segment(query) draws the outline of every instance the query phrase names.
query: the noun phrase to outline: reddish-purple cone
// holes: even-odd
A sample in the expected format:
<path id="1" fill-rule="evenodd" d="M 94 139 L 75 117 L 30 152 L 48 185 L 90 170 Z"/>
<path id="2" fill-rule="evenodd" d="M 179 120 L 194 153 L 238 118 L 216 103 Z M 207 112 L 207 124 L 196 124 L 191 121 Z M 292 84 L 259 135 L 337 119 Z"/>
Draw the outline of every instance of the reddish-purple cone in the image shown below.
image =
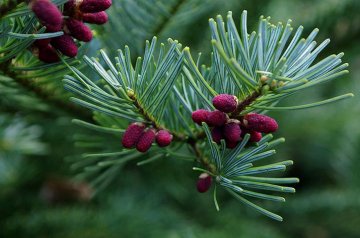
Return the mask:
<path id="1" fill-rule="evenodd" d="M 153 129 L 149 129 L 143 133 L 140 138 L 136 145 L 136 149 L 140 152 L 145 152 L 149 150 L 151 146 L 155 139 L 155 130 Z"/>
<path id="2" fill-rule="evenodd" d="M 221 94 L 214 97 L 212 102 L 213 102 L 214 107 L 220 111 L 227 113 L 230 113 L 236 110 L 238 102 L 238 100 L 236 96 L 227 94 Z"/>
<path id="3" fill-rule="evenodd" d="M 145 125 L 143 123 L 139 123 L 135 122 L 135 123 L 130 124 L 126 130 L 122 138 L 122 144 L 124 148 L 132 148 L 136 145 L 143 133 L 145 129 Z"/>
<path id="4" fill-rule="evenodd" d="M 49 32 L 53 32 L 60 31 L 62 27 L 62 14 L 55 4 L 48 0 L 34 0 L 31 5 L 31 9 L 39 20 L 41 24 L 45 26 L 47 31 Z"/>
<path id="5" fill-rule="evenodd" d="M 263 115 L 255 113 L 251 113 L 244 116 L 244 118 L 243 123 L 246 128 L 252 131 L 255 131 L 265 133 L 269 133 L 274 132 L 278 129 L 278 125 L 276 121 L 272 118 L 265 115 Z"/>
<path id="6" fill-rule="evenodd" d="M 103 12 L 93 13 L 87 13 L 83 14 L 82 19 L 84 22 L 88 23 L 97 24 L 102 25 L 100 24 L 105 24 L 108 20 L 108 16 L 106 12 L 102 11 Z"/>
<path id="7" fill-rule="evenodd" d="M 46 63 L 54 63 L 59 61 L 60 59 L 55 50 L 51 45 L 47 45 L 45 46 L 39 47 L 39 60 L 40 60 Z"/>
<path id="8" fill-rule="evenodd" d="M 210 112 L 204 109 L 199 109 L 195 111 L 192 114 L 192 120 L 199 125 L 202 125 L 202 122 L 206 122 L 207 118 L 207 117 Z"/>
<path id="9" fill-rule="evenodd" d="M 210 126 L 222 126 L 227 122 L 228 118 L 228 117 L 224 112 L 218 111 L 213 111 L 209 113 L 208 114 L 206 119 L 206 123 Z"/>
<path id="10" fill-rule="evenodd" d="M 48 38 L 46 39 L 41 39 L 34 41 L 34 45 L 40 48 L 45 47 L 49 45 L 51 40 L 52 39 Z"/>
<path id="11" fill-rule="evenodd" d="M 244 126 L 241 126 L 242 134 L 241 132 L 241 137 L 243 137 L 247 134 L 251 135 L 250 136 L 249 141 L 252 142 L 257 142 L 261 140 L 262 138 L 262 133 L 255 131 L 247 130 L 249 129 L 242 127 Z"/>
<path id="12" fill-rule="evenodd" d="M 238 142 L 241 138 L 241 130 L 239 124 L 238 124 L 234 122 L 229 122 L 231 123 L 227 123 L 224 127 L 224 133 L 223 131 L 226 141 L 231 142 Z"/>
<path id="13" fill-rule="evenodd" d="M 262 138 L 262 134 L 260 132 L 252 131 L 250 133 L 250 142 L 259 142 Z"/>
<path id="14" fill-rule="evenodd" d="M 222 143 L 221 142 L 221 139 L 224 139 L 223 132 L 223 128 L 221 127 L 216 127 L 212 128 L 211 132 L 212 140 L 218 144 Z"/>
<path id="15" fill-rule="evenodd" d="M 65 55 L 70 57 L 74 57 L 77 55 L 78 49 L 78 48 L 73 39 L 70 35 L 64 34 L 64 35 L 57 37 L 53 38 L 51 42 L 51 45 Z"/>
<path id="16" fill-rule="evenodd" d="M 80 11 L 86 13 L 94 13 L 103 11 L 107 9 L 112 5 L 112 1 L 110 0 L 83 0 L 79 7 Z"/>
<path id="17" fill-rule="evenodd" d="M 237 146 L 239 142 L 230 141 L 226 141 L 226 147 L 230 149 L 232 149 L 236 147 Z"/>
<path id="18" fill-rule="evenodd" d="M 161 147 L 165 147 L 169 145 L 172 142 L 173 136 L 169 131 L 165 130 L 159 130 L 156 135 L 156 143 Z"/>
<path id="19" fill-rule="evenodd" d="M 92 34 L 91 29 L 82 22 L 78 20 L 71 18 L 69 18 L 66 22 L 66 26 L 71 36 L 72 36 L 76 39 L 84 42 L 88 42 L 92 40 L 93 35 Z"/>
<path id="20" fill-rule="evenodd" d="M 201 173 L 197 182 L 197 191 L 200 193 L 204 193 L 208 191 L 212 184 L 212 178 L 209 174 L 205 173 Z"/>

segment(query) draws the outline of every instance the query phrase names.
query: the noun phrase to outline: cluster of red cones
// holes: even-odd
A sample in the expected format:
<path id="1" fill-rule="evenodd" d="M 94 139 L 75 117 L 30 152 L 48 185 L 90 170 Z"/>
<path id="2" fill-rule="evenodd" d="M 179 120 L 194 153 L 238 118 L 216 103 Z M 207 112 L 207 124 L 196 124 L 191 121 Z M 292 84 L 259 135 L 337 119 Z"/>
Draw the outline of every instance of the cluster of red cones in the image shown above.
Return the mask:
<path id="1" fill-rule="evenodd" d="M 152 128 L 146 128 L 145 124 L 136 122 L 129 125 L 123 136 L 122 140 L 122 144 L 124 148 L 136 148 L 140 152 L 145 152 L 149 150 L 155 141 L 161 147 L 166 147 L 171 143 L 173 138 L 172 134 L 168 131 L 163 129 L 159 130 Z"/>
<path id="2" fill-rule="evenodd" d="M 192 118 L 194 122 L 201 126 L 204 121 L 211 129 L 212 140 L 220 145 L 221 140 L 225 139 L 227 148 L 234 148 L 243 138 L 246 134 L 250 134 L 250 142 L 256 142 L 260 141 L 262 137 L 262 133 L 268 133 L 275 132 L 278 128 L 277 122 L 272 118 L 265 115 L 254 113 L 250 113 L 239 118 L 236 114 L 239 102 L 236 96 L 227 94 L 221 94 L 215 97 L 214 96 L 212 103 L 217 110 L 213 111 L 202 109 L 197 110 L 192 113 Z M 207 192 L 210 188 L 212 184 L 212 177 L 207 173 L 201 173 L 196 184 L 197 187 L 197 191 L 201 193 Z M 234 113 L 237 119 L 231 118 Z"/>
<path id="3" fill-rule="evenodd" d="M 74 39 L 85 42 L 91 41 L 93 36 L 90 28 L 84 23 L 103 24 L 109 20 L 105 10 L 111 6 L 112 2 L 111 0 L 70 0 L 65 4 L 63 14 L 58 8 L 58 7 L 49 0 L 34 0 L 30 2 L 30 7 L 42 25 L 46 27 L 46 32 L 53 32 L 64 31 L 64 35 L 55 38 L 39 40 L 35 41 L 34 45 L 38 50 L 38 56 L 41 61 L 48 63 L 58 62 L 59 58 L 56 52 L 57 49 L 63 54 L 69 57 L 75 57 L 78 52 L 78 47 L 74 40 Z"/>
<path id="4" fill-rule="evenodd" d="M 268 133 L 275 132 L 278 128 L 277 122 L 272 118 L 265 115 L 254 113 L 250 113 L 238 119 L 232 119 L 230 114 L 236 111 L 238 104 L 238 100 L 235 95 L 221 94 L 213 98 L 213 105 L 218 110 L 212 111 L 201 109 L 197 110 L 192 113 L 192 118 L 194 122 L 200 125 L 204 121 L 208 126 L 212 127 L 211 132 L 213 141 L 219 144 L 221 139 L 225 139 L 227 148 L 234 148 L 242 139 L 245 134 L 250 133 L 250 142 L 256 142 L 260 141 L 262 137 L 262 133 Z"/>

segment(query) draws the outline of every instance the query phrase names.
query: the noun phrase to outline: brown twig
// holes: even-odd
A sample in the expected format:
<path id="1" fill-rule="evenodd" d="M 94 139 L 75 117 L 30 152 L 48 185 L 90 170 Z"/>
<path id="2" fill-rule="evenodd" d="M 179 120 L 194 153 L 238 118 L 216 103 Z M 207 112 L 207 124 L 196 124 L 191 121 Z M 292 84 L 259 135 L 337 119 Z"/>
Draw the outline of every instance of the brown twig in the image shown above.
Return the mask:
<path id="1" fill-rule="evenodd" d="M 198 147 L 197 145 L 197 141 L 193 140 L 187 142 L 190 146 L 194 152 L 196 156 L 198 162 L 202 164 L 202 165 L 208 169 L 208 171 L 214 174 L 216 173 L 216 167 L 212 164 L 210 162 L 208 158 L 203 155 L 201 151 Z"/>
<path id="2" fill-rule="evenodd" d="M 248 106 L 252 104 L 261 94 L 261 89 L 257 91 L 255 91 L 250 95 L 244 99 L 241 103 L 239 103 L 236 109 L 233 113 L 232 112 L 230 118 L 238 118 L 240 113 Z"/>
<path id="3" fill-rule="evenodd" d="M 135 106 L 139 111 L 145 119 L 147 122 L 147 124 L 157 129 L 163 129 L 167 130 L 173 135 L 175 140 L 181 141 L 185 141 L 187 140 L 186 136 L 170 130 L 165 127 L 158 122 L 156 120 L 153 116 L 148 113 L 137 99 L 135 94 L 129 95 L 129 96 L 131 100 L 132 99 Z"/>

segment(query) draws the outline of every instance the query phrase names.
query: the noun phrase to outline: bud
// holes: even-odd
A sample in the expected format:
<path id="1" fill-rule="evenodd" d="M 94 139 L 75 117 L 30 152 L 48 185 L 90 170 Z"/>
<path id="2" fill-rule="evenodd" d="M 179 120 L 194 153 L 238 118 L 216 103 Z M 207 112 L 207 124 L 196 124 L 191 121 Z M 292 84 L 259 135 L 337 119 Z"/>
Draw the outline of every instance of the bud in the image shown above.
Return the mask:
<path id="1" fill-rule="evenodd" d="M 270 87 L 273 89 L 277 88 L 278 83 L 277 80 L 273 79 L 271 83 Z"/>
<path id="2" fill-rule="evenodd" d="M 227 123 L 224 127 L 224 135 L 227 141 L 230 142 L 238 142 L 241 138 L 241 130 L 239 124 L 238 124 L 234 122 L 230 122 L 232 123 Z"/>
<path id="3" fill-rule="evenodd" d="M 260 78 L 261 83 L 263 84 L 267 83 L 268 79 L 269 79 L 266 75 L 262 75 Z"/>
<path id="4" fill-rule="evenodd" d="M 286 84 L 282 81 L 279 81 L 277 87 L 279 88 L 284 86 Z"/>
<path id="5" fill-rule="evenodd" d="M 165 147 L 169 145 L 172 142 L 173 136 L 169 131 L 165 130 L 160 130 L 156 135 L 156 140 L 157 144 L 161 147 Z"/>
<path id="6" fill-rule="evenodd" d="M 40 60 L 46 63 L 54 63 L 59 61 L 60 60 L 59 57 L 56 52 L 54 48 L 50 45 L 45 45 L 47 46 L 39 47 L 39 60 Z"/>
<path id="7" fill-rule="evenodd" d="M 105 24 L 108 20 L 108 14 L 107 16 L 106 12 L 102 11 L 103 12 L 93 13 L 84 13 L 82 17 L 82 20 L 87 23 L 97 24 L 102 25 L 100 24 Z"/>
<path id="8" fill-rule="evenodd" d="M 75 57 L 77 54 L 78 50 L 77 46 L 74 41 L 70 35 L 64 34 L 64 35 L 57 37 L 53 38 L 51 42 L 51 45 L 65 55 L 71 57 Z"/>
<path id="9" fill-rule="evenodd" d="M 201 173 L 197 182 L 197 189 L 199 193 L 203 193 L 208 191 L 212 184 L 212 178 L 209 174 L 205 173 Z"/>
<path id="10" fill-rule="evenodd" d="M 123 147 L 128 148 L 133 148 L 139 140 L 143 133 L 145 128 L 145 125 L 142 123 L 138 123 L 136 122 L 129 125 L 124 134 L 122 139 L 122 143 Z"/>
<path id="11" fill-rule="evenodd" d="M 243 137 L 247 134 L 251 135 L 250 136 L 249 141 L 252 142 L 259 142 L 262 138 L 262 133 L 256 131 L 252 131 L 247 129 L 243 127 L 241 127 L 242 131 L 241 137 Z"/>
<path id="12" fill-rule="evenodd" d="M 80 11 L 86 13 L 94 13 L 103 11 L 107 9 L 112 5 L 112 1 L 110 0 L 83 0 L 79 7 Z"/>
<path id="13" fill-rule="evenodd" d="M 237 97 L 233 95 L 225 94 L 221 94 L 214 97 L 212 102 L 213 102 L 214 107 L 220 111 L 227 113 L 229 113 L 235 111 L 237 107 L 238 101 Z"/>
<path id="14" fill-rule="evenodd" d="M 263 115 L 255 113 L 251 113 L 246 115 L 245 114 L 243 122 L 245 127 L 250 130 L 265 133 L 275 132 L 278 129 L 278 125 L 276 121 L 272 118 L 265 115 Z"/>
<path id="15" fill-rule="evenodd" d="M 127 89 L 127 96 L 132 99 L 136 98 L 135 97 L 135 92 L 131 89 Z"/>
<path id="16" fill-rule="evenodd" d="M 42 39 L 36 40 L 34 41 L 34 45 L 40 48 L 48 46 L 50 44 L 51 40 L 52 39 L 48 38 L 46 39 Z"/>
<path id="17" fill-rule="evenodd" d="M 62 14 L 55 4 L 48 0 L 35 0 L 30 4 L 31 8 L 31 9 L 39 20 L 42 25 L 45 26 L 48 32 L 56 32 L 61 30 L 62 26 Z"/>
<path id="18" fill-rule="evenodd" d="M 265 95 L 266 94 L 268 93 L 270 89 L 269 85 L 264 85 L 261 90 L 261 94 Z"/>
<path id="19" fill-rule="evenodd" d="M 221 139 L 225 138 L 223 136 L 223 128 L 221 127 L 215 127 L 211 130 L 212 140 L 218 144 L 222 143 L 221 142 Z"/>
<path id="20" fill-rule="evenodd" d="M 142 134 L 139 140 L 136 145 L 136 149 L 140 152 L 145 152 L 149 150 L 151 146 L 155 139 L 155 130 L 153 129 L 148 129 L 147 131 Z"/>
<path id="21" fill-rule="evenodd" d="M 69 18 L 66 22 L 66 26 L 71 36 L 80 41 L 87 42 L 91 41 L 93 36 L 90 28 L 80 21 L 72 18 Z"/>
<path id="22" fill-rule="evenodd" d="M 250 133 L 250 142 L 259 142 L 262 138 L 262 134 L 260 132 L 252 131 Z"/>
<path id="23" fill-rule="evenodd" d="M 207 117 L 210 112 L 204 109 L 200 109 L 195 111 L 192 113 L 192 120 L 196 123 L 201 126 L 202 122 L 206 122 L 207 118 Z"/>
<path id="24" fill-rule="evenodd" d="M 218 111 L 211 111 L 213 112 L 209 112 L 206 119 L 206 123 L 210 126 L 222 126 L 227 122 L 228 118 L 228 117 L 224 112 Z"/>
<path id="25" fill-rule="evenodd" d="M 226 147 L 230 149 L 232 149 L 236 147 L 237 146 L 239 142 L 237 140 L 236 142 L 232 141 L 226 141 Z"/>
<path id="26" fill-rule="evenodd" d="M 67 203 L 75 201 L 80 201 L 84 202 L 89 201 L 92 197 L 94 193 L 93 189 L 89 184 L 82 182 L 78 182 L 73 181 L 63 178 L 53 178 L 47 180 L 42 187 L 40 193 L 40 198 L 47 202 L 52 204 Z"/>

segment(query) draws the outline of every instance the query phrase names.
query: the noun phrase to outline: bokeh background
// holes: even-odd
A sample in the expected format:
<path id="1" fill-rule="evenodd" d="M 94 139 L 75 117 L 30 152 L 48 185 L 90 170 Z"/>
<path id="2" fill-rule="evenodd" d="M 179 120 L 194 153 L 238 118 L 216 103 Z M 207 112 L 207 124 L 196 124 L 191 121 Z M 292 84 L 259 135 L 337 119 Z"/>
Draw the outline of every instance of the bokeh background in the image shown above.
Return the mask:
<path id="1" fill-rule="evenodd" d="M 205 63 L 209 57 L 210 42 L 208 19 L 219 14 L 225 16 L 230 9 L 237 20 L 244 9 L 248 11 L 249 30 L 254 30 L 260 15 L 271 16 L 274 22 L 292 19 L 294 28 L 303 24 L 306 33 L 317 27 L 320 31 L 317 42 L 331 37 L 331 42 L 321 57 L 345 51 L 344 61 L 350 63 L 350 74 L 335 81 L 301 93 L 283 102 L 283 105 L 294 103 L 299 104 L 310 102 L 347 92 L 353 92 L 357 96 L 352 99 L 313 109 L 274 113 L 270 114 L 279 121 L 280 129 L 277 133 L 288 140 L 277 149 L 276 159 L 292 159 L 295 163 L 287 173 L 300 178 L 300 184 L 296 185 L 297 194 L 288 196 L 285 204 L 263 204 L 268 208 L 281 214 L 285 220 L 280 223 L 262 216 L 240 204 L 225 193 L 220 194 L 221 212 L 216 212 L 212 200 L 212 193 L 200 194 L 195 191 L 196 172 L 191 171 L 192 163 L 172 160 L 165 160 L 140 167 L 129 163 L 108 187 L 89 200 L 89 189 L 86 183 L 73 185 L 68 182 L 73 174 L 66 159 L 81 152 L 73 142 L 74 137 L 81 129 L 71 123 L 72 118 L 77 117 L 76 111 L 70 114 L 16 84 L 11 88 L 0 85 L 0 237 L 51 237 L 72 238 L 85 237 L 89 238 L 112 237 L 215 237 L 265 237 L 311 237 L 321 238 L 338 237 L 351 238 L 360 237 L 360 124 L 360 104 L 358 97 L 360 86 L 360 1 L 356 0 L 205 0 L 113 0 L 113 6 L 110 10 L 110 23 L 94 29 L 97 38 L 89 45 L 88 54 L 95 55 L 98 49 L 103 48 L 110 54 L 128 44 L 134 55 L 141 55 L 145 40 L 157 35 L 162 42 L 170 37 L 191 48 L 193 53 L 203 52 Z"/>

